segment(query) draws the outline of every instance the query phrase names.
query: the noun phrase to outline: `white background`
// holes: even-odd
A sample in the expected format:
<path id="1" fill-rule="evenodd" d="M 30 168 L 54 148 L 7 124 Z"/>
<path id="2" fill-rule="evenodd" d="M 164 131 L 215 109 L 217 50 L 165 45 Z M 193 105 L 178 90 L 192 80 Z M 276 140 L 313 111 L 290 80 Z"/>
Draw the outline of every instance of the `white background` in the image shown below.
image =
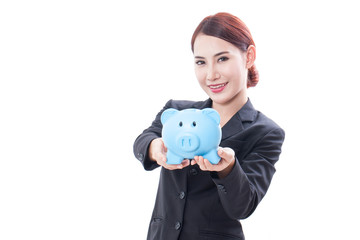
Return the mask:
<path id="1" fill-rule="evenodd" d="M 198 23 L 206 16 L 223 10 L 239 16 L 250 28 L 257 47 L 257 65 L 260 75 L 260 83 L 248 93 L 254 106 L 281 125 L 286 130 L 286 138 L 273 182 L 267 194 L 253 215 L 242 223 L 248 240 L 311 239 L 360 239 L 359 227 L 359 133 L 359 60 L 360 48 L 358 4 L 354 1 L 221 1 L 217 0 L 175 1 L 21 1 L 0 1 L 0 239 L 145 239 L 157 189 L 159 170 L 145 172 L 132 151 L 133 140 L 148 126 L 168 99 L 204 100 L 207 96 L 203 93 L 195 78 L 190 43 L 191 36 Z"/>

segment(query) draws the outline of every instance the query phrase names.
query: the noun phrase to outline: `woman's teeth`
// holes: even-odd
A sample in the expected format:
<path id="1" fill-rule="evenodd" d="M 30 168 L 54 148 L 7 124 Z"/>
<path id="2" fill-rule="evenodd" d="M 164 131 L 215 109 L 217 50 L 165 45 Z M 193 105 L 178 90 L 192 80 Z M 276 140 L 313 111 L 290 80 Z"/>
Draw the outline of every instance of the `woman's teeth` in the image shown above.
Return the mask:
<path id="1" fill-rule="evenodd" d="M 225 86 L 226 84 L 225 82 L 224 84 L 216 85 L 210 85 L 209 87 L 212 89 L 217 89 Z"/>

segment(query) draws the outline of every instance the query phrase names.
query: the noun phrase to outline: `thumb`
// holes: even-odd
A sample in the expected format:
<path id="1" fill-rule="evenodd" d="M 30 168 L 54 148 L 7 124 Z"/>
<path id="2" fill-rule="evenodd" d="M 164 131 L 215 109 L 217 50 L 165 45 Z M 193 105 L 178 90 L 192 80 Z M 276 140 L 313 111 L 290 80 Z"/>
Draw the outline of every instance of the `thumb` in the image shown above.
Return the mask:
<path id="1" fill-rule="evenodd" d="M 226 160 L 228 160 L 228 161 L 233 159 L 235 155 L 235 152 L 230 148 L 225 148 L 219 147 L 218 151 L 218 155 L 222 158 Z"/>
<path id="2" fill-rule="evenodd" d="M 166 154 L 168 150 L 165 144 L 163 142 L 162 147 L 162 149 L 161 150 L 163 154 Z"/>

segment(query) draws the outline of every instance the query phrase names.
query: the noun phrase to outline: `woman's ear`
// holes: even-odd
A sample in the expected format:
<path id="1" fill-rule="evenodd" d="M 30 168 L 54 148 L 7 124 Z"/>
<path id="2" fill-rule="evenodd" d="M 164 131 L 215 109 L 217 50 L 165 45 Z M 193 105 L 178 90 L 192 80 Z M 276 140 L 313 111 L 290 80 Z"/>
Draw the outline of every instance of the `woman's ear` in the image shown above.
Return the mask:
<path id="1" fill-rule="evenodd" d="M 247 50 L 246 55 L 246 66 L 248 69 L 252 67 L 255 61 L 256 57 L 256 49 L 254 45 L 250 45 Z"/>

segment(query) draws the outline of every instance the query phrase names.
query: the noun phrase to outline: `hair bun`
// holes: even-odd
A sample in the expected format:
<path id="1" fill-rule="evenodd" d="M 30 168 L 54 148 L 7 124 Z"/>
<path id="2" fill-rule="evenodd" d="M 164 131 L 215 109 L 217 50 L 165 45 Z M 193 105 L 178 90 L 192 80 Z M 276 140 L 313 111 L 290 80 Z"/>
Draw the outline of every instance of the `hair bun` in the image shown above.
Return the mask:
<path id="1" fill-rule="evenodd" d="M 255 87 L 257 84 L 259 80 L 259 74 L 257 69 L 254 63 L 253 65 L 250 69 L 249 67 L 248 74 L 248 78 L 247 85 L 248 89 L 250 87 Z"/>

